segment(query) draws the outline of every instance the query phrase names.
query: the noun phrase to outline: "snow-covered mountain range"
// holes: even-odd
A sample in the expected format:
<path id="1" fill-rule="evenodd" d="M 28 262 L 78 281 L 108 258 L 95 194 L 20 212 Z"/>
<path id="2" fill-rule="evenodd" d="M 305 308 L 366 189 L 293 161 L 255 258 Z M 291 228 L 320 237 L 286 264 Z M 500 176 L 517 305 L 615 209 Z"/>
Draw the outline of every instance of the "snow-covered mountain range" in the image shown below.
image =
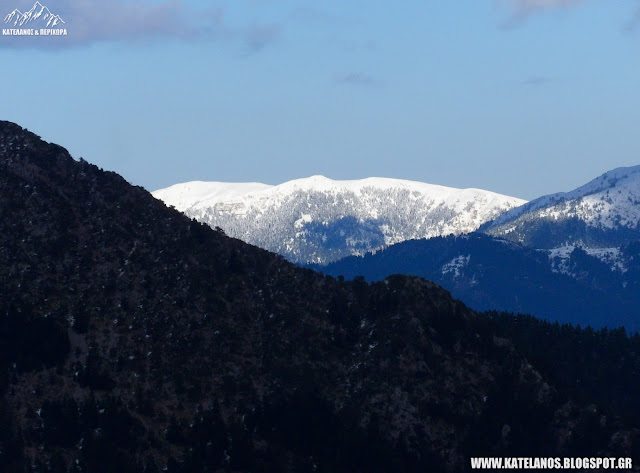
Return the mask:
<path id="1" fill-rule="evenodd" d="M 484 223 L 527 201 L 479 189 L 458 189 L 412 181 L 383 178 L 373 178 L 345 181 L 332 180 L 322 176 L 313 177 L 289 181 L 277 186 L 254 183 L 190 182 L 176 185 L 153 192 L 154 196 L 192 217 L 213 227 L 220 227 L 229 235 L 280 254 L 292 261 L 300 263 L 327 263 L 349 255 L 364 254 L 404 240 L 472 232 Z"/>
<path id="2" fill-rule="evenodd" d="M 505 213 L 483 226 L 481 230 L 492 235 L 507 238 L 537 248 L 555 248 L 571 245 L 578 245 L 588 247 L 615 247 L 640 239 L 640 166 L 615 169 L 570 192 L 553 194 L 541 197 Z"/>

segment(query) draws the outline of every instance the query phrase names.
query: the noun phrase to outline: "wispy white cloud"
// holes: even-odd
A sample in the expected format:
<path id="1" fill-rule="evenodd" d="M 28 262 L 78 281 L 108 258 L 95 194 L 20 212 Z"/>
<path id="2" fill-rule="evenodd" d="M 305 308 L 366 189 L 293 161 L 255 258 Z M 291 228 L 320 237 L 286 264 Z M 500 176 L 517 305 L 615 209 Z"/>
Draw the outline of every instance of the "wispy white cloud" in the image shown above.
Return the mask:
<path id="1" fill-rule="evenodd" d="M 497 4 L 507 7 L 511 12 L 510 16 L 505 25 L 508 27 L 518 23 L 532 14 L 545 11 L 570 8 L 585 2 L 585 0 L 497 0 Z"/>
<path id="2" fill-rule="evenodd" d="M 495 3 L 510 10 L 510 15 L 502 26 L 508 29 L 519 24 L 530 16 L 536 14 L 555 10 L 568 9 L 573 8 L 588 3 L 588 0 L 494 0 Z M 636 6 L 629 18 L 621 27 L 625 32 L 634 32 L 640 30 L 640 6 Z"/>

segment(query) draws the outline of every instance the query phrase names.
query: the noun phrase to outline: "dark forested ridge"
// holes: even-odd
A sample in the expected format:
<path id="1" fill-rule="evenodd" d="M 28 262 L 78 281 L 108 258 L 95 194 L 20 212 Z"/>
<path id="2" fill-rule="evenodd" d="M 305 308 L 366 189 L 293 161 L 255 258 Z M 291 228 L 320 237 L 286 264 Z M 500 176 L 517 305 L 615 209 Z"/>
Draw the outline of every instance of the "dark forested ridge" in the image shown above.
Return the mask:
<path id="1" fill-rule="evenodd" d="M 510 241 L 478 233 L 459 236 L 439 237 L 426 240 L 415 240 L 398 243 L 378 252 L 360 257 L 348 257 L 326 266 L 314 266 L 327 274 L 351 279 L 359 275 L 370 281 L 381 280 L 392 274 L 406 274 L 422 277 L 435 282 L 476 310 L 500 310 L 534 315 L 548 320 L 585 326 L 617 328 L 622 326 L 631 332 L 640 331 L 640 248 L 638 242 L 621 247 L 620 257 L 627 269 L 625 273 L 612 271 L 606 264 L 577 247 L 562 264 L 565 273 L 559 273 L 550 262 L 548 252 L 532 249 Z"/>
<path id="2" fill-rule="evenodd" d="M 567 324 L 544 321 L 525 315 L 517 315 L 488 311 L 485 315 L 493 320 L 500 336 L 512 339 L 522 354 L 539 369 L 540 373 L 569 397 L 585 402 L 592 401 L 607 412 L 619 412 L 636 425 L 640 424 L 640 404 L 637 397 L 639 383 L 637 378 L 640 371 L 640 333 L 628 336 L 623 328 L 594 330 L 590 328 L 583 329 Z"/>
<path id="3" fill-rule="evenodd" d="M 560 379 L 531 348 L 516 324 L 507 330 L 495 317 L 476 314 L 435 284 L 414 277 L 396 276 L 370 285 L 359 279 L 347 283 L 296 267 L 277 256 L 225 236 L 174 211 L 119 176 L 70 157 L 66 151 L 13 124 L 0 121 L 0 465 L 1 472 L 316 472 L 463 471 L 469 468 L 469 456 L 624 455 L 640 460 L 637 416 L 617 391 L 606 397 L 589 382 L 584 390 Z M 636 363 L 630 361 L 629 368 L 625 395 L 638 395 Z M 603 350 L 614 365 L 638 354 Z M 580 361 L 557 345 L 558 356 L 567 355 L 566 371 Z M 578 330 L 575 339 L 589 336 Z M 569 348 L 580 351 L 578 341 Z"/>

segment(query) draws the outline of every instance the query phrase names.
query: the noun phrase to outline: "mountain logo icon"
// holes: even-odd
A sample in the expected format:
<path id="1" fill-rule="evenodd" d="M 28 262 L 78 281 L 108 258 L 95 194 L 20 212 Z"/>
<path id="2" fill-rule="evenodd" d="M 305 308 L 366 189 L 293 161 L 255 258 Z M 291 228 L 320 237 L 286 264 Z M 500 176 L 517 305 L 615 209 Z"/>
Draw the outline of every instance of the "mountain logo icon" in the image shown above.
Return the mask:
<path id="1" fill-rule="evenodd" d="M 18 27 L 32 24 L 37 22 L 41 25 L 48 28 L 58 26 L 66 22 L 58 15 L 51 12 L 49 8 L 36 1 L 31 9 L 24 13 L 17 9 L 15 9 L 4 18 L 4 22 L 7 24 Z"/>

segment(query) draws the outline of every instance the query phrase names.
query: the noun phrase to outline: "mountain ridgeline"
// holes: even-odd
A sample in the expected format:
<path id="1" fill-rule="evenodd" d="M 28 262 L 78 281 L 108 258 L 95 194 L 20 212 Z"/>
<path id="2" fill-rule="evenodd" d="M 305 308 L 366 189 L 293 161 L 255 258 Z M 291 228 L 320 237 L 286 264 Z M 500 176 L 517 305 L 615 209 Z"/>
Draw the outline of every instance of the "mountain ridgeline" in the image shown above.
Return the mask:
<path id="1" fill-rule="evenodd" d="M 335 181 L 322 176 L 314 176 L 274 186 L 252 183 L 190 182 L 155 191 L 153 195 L 213 228 L 220 227 L 229 235 L 279 254 L 296 263 L 328 263 L 349 255 L 362 254 L 405 240 L 471 232 L 484 223 L 525 202 L 519 199 L 477 189 L 457 189 L 411 181 L 382 178 L 372 178 L 350 181 Z"/>
<path id="2" fill-rule="evenodd" d="M 613 271 L 610 266 L 578 247 L 562 257 L 550 258 L 550 252 L 528 248 L 514 242 L 477 233 L 467 235 L 443 237 L 402 242 L 372 254 L 349 257 L 325 266 L 312 266 L 324 273 L 349 279 L 362 276 L 369 281 L 378 281 L 394 274 L 404 274 L 418 276 L 435 282 L 448 290 L 475 310 L 499 310 L 533 315 L 548 320 L 598 328 L 606 327 L 613 328 L 624 327 L 631 332 L 640 331 L 640 320 L 637 309 L 640 303 L 640 245 L 628 244 L 617 255 L 616 262 L 624 267 L 625 272 Z"/>
<path id="3" fill-rule="evenodd" d="M 570 192 L 553 194 L 541 197 L 509 211 L 480 227 L 480 231 L 521 243 L 531 247 L 549 249 L 567 245 L 578 245 L 588 247 L 619 247 L 640 240 L 640 166 L 615 169 Z"/>
<path id="4" fill-rule="evenodd" d="M 478 315 L 437 285 L 415 277 L 393 276 L 379 282 L 343 281 L 292 265 L 281 257 L 241 242 L 181 214 L 115 174 L 70 157 L 66 151 L 9 122 L 0 122 L 0 437 L 0 472 L 146 473 L 155 472 L 468 472 L 470 456 L 630 456 L 640 462 L 640 420 L 636 400 L 640 392 L 640 340 L 618 331 L 584 331 L 530 320 L 525 324 L 505 314 Z M 598 383 L 602 372 L 609 383 Z"/>

